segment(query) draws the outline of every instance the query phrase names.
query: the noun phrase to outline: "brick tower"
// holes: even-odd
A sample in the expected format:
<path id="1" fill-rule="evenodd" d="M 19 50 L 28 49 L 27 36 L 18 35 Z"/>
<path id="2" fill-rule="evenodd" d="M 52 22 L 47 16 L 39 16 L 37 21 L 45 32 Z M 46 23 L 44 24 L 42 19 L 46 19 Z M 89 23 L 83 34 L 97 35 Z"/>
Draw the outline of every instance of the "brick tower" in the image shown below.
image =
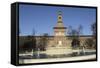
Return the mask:
<path id="1" fill-rule="evenodd" d="M 67 43 L 65 42 L 67 42 L 66 37 L 66 29 L 68 28 L 64 27 L 62 19 L 62 12 L 60 10 L 58 13 L 58 18 L 56 26 L 52 29 L 54 29 L 54 45 L 57 47 L 61 47 L 66 46 Z"/>

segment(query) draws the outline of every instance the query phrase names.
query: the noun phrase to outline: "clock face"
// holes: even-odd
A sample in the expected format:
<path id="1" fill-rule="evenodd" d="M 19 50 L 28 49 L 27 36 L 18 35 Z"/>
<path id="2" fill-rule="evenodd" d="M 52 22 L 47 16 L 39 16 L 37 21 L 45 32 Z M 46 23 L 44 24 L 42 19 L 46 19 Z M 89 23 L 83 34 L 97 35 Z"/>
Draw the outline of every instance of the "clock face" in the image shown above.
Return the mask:
<path id="1" fill-rule="evenodd" d="M 61 19 L 61 17 L 58 18 Z"/>

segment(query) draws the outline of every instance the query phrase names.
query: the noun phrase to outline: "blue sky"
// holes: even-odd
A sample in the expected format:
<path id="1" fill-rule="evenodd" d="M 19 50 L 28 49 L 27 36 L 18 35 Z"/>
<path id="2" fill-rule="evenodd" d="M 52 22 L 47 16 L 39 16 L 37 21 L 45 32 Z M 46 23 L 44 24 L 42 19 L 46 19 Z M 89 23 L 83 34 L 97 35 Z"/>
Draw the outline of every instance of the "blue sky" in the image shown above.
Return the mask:
<path id="1" fill-rule="evenodd" d="M 36 35 L 42 35 L 44 33 L 48 33 L 49 35 L 53 35 L 53 28 L 57 23 L 57 13 L 58 11 L 62 11 L 63 21 L 64 26 L 67 27 L 72 26 L 73 29 L 77 29 L 79 25 L 82 25 L 83 27 L 83 34 L 86 35 L 90 35 L 92 34 L 91 30 L 91 26 L 90 25 L 96 21 L 96 9 L 90 8 L 84 8 L 68 7 L 59 7 L 47 6 L 31 5 L 21 5 L 20 3 L 19 8 L 19 21 L 20 35 L 31 35 L 34 28 Z"/>

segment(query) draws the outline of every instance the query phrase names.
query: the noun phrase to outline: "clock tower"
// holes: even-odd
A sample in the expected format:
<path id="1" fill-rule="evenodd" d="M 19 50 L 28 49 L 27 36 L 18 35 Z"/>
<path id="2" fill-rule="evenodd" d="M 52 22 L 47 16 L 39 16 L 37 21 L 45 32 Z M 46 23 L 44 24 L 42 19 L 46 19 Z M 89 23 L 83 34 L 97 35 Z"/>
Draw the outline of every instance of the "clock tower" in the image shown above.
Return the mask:
<path id="1" fill-rule="evenodd" d="M 66 29 L 68 28 L 64 27 L 62 19 L 62 12 L 60 10 L 58 13 L 58 17 L 57 15 L 58 18 L 56 26 L 52 29 L 54 29 L 54 45 L 56 46 L 63 47 L 61 46 L 66 46 Z"/>

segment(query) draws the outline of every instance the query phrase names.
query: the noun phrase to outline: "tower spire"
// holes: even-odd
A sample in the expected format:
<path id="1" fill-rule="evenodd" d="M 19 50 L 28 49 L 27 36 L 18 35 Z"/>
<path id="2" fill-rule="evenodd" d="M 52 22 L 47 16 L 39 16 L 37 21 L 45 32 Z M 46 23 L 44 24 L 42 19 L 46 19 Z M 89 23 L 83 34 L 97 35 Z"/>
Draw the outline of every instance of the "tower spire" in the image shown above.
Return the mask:
<path id="1" fill-rule="evenodd" d="M 58 27 L 56 28 L 60 27 L 64 27 L 62 19 L 62 12 L 60 11 L 58 11 L 57 20 L 58 18 L 57 23 L 58 24 L 54 27 Z"/>
<path id="2" fill-rule="evenodd" d="M 60 11 L 58 11 L 58 14 L 61 15 L 63 13 Z"/>
<path id="3" fill-rule="evenodd" d="M 62 23 L 62 12 L 60 11 L 58 11 L 58 23 Z"/>

